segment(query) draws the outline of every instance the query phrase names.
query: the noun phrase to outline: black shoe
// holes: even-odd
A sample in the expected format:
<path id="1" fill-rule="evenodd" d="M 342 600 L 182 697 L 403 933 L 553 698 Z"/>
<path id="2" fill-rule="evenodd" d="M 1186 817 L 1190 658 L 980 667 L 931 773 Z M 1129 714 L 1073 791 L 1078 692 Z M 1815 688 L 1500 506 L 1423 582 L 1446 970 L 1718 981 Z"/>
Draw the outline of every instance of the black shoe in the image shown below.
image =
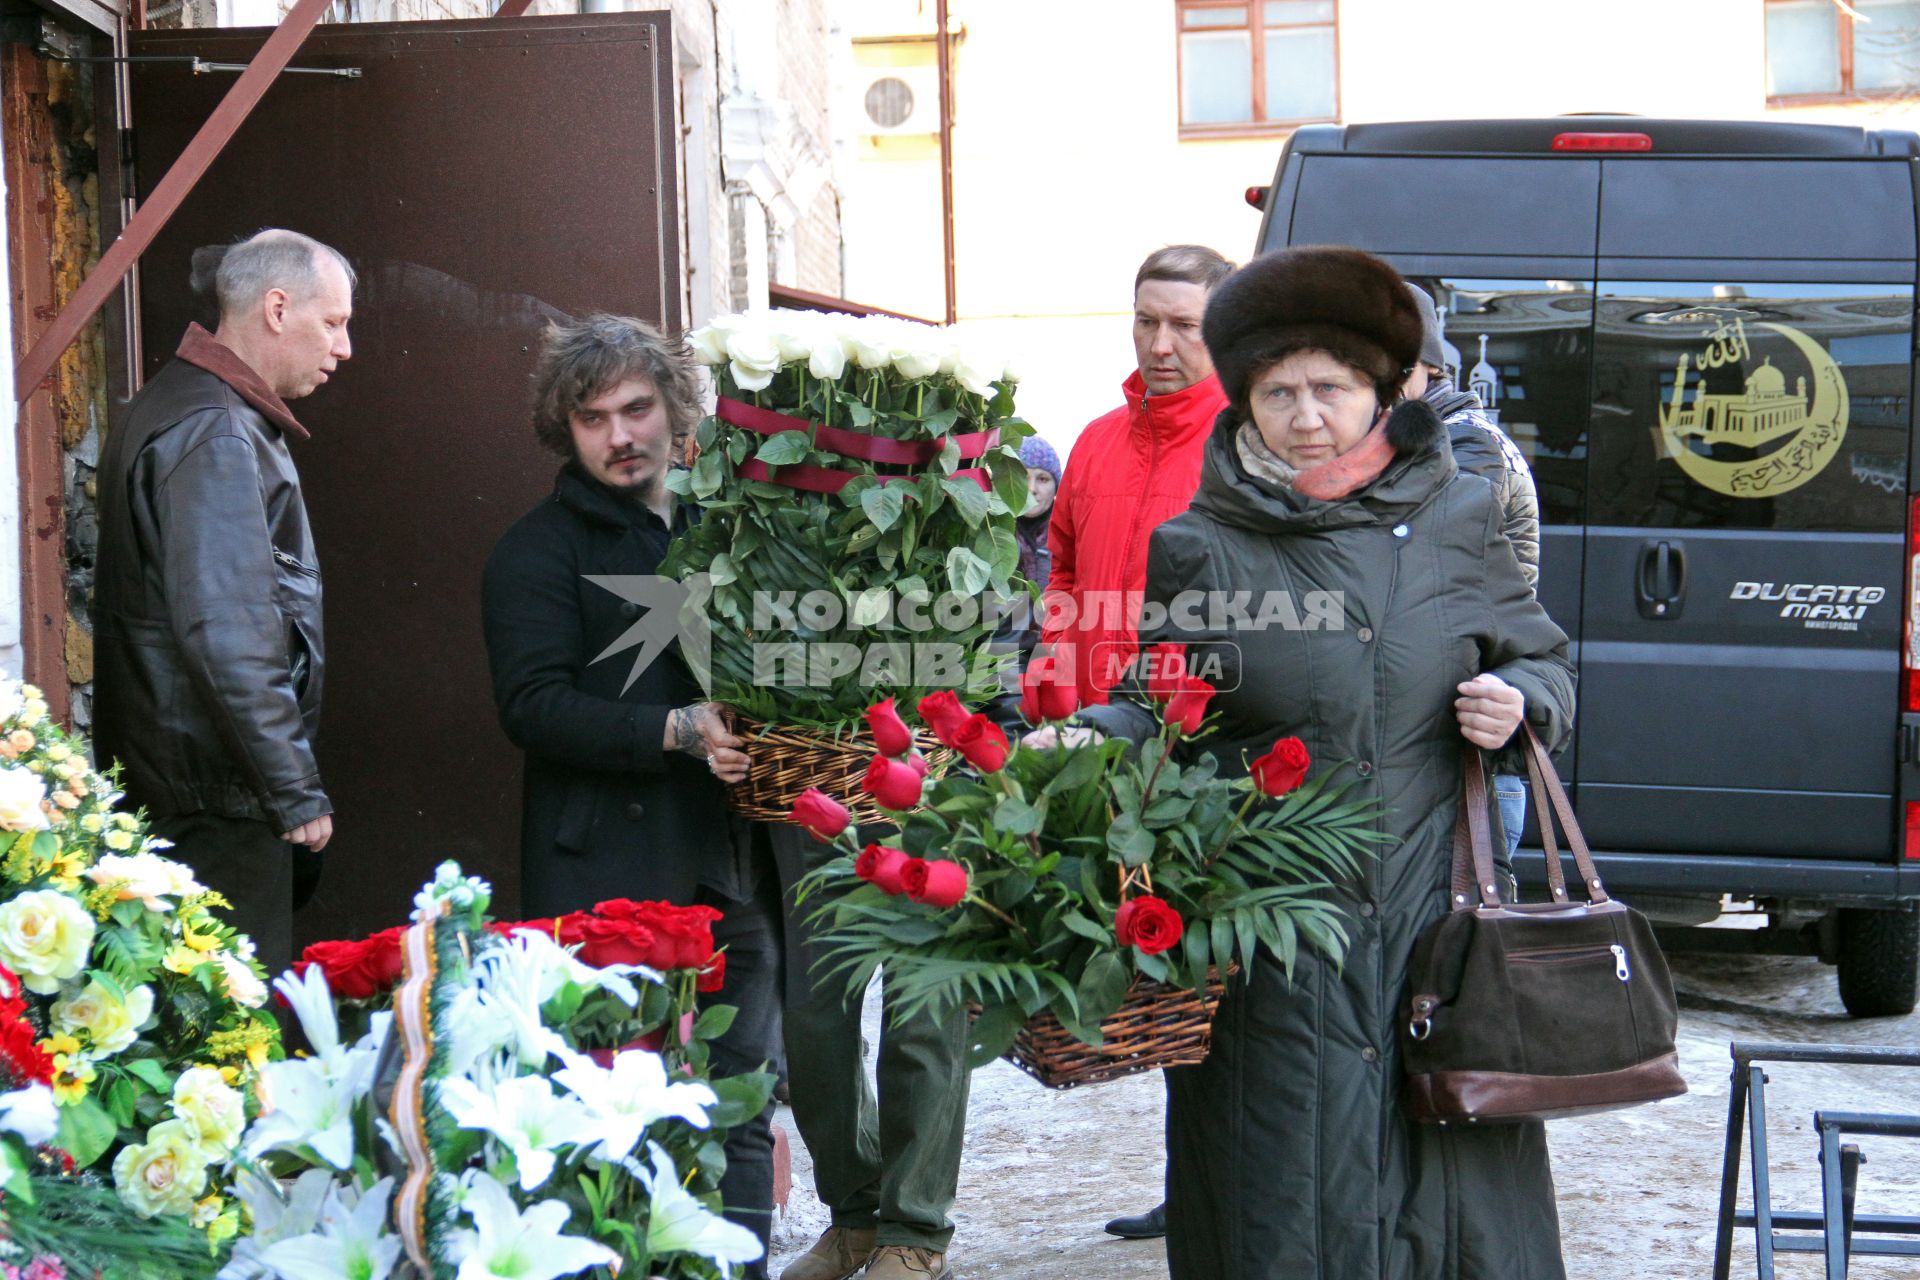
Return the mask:
<path id="1" fill-rule="evenodd" d="M 1164 1237 L 1167 1233 L 1167 1204 L 1163 1202 L 1143 1215 L 1121 1217 L 1109 1221 L 1104 1228 L 1107 1233 L 1126 1239 L 1150 1239 Z"/>

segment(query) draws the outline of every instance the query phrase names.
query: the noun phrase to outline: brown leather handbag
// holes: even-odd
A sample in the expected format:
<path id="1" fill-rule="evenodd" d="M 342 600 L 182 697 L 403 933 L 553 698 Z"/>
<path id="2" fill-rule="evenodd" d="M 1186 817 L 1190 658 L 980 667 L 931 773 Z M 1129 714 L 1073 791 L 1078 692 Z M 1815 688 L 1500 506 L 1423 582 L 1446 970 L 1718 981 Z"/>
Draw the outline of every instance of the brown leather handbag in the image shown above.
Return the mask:
<path id="1" fill-rule="evenodd" d="M 1525 727 L 1528 770 L 1540 826 L 1552 900 L 1539 904 L 1503 903 L 1493 863 L 1487 784 L 1480 752 L 1468 745 L 1463 756 L 1463 795 L 1455 832 L 1451 912 L 1422 934 L 1412 957 L 1407 1015 L 1401 1034 L 1408 1110 L 1417 1121 L 1484 1123 L 1554 1118 L 1626 1107 L 1683 1094 L 1675 1047 L 1677 1004 L 1668 968 L 1644 916 L 1607 895 L 1551 760 L 1530 727 Z M 1572 851 L 1587 902 L 1570 901 L 1553 830 L 1556 816 Z"/>

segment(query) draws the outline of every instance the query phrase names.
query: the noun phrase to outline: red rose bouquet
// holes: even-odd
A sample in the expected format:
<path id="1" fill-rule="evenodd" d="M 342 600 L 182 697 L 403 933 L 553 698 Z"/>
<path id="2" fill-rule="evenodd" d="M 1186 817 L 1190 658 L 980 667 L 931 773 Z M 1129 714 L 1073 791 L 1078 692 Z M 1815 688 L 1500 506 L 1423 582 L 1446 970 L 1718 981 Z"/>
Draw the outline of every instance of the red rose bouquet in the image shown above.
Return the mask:
<path id="1" fill-rule="evenodd" d="M 930 781 L 915 766 L 905 730 L 884 740 L 861 788 L 894 816 L 899 833 L 881 843 L 859 844 L 842 802 L 816 791 L 801 798 L 792 819 L 844 853 L 806 878 L 800 892 L 824 933 L 823 977 L 839 977 L 853 998 L 884 964 L 902 1013 L 975 1005 L 974 1065 L 1004 1054 L 1030 1019 L 1049 1013 L 1076 1039 L 1098 1047 L 1105 1023 L 1143 982 L 1192 991 L 1231 967 L 1276 961 L 1289 971 L 1303 943 L 1337 957 L 1346 945 L 1342 917 L 1328 892 L 1379 841 L 1374 806 L 1346 802 L 1334 769 L 1309 780 L 1310 758 L 1298 738 L 1281 739 L 1238 779 L 1222 778 L 1212 755 L 1181 763 L 1177 743 L 1202 728 L 1215 690 L 1207 682 L 1182 670 L 1151 691 L 1160 707 L 1161 732 L 1135 752 L 1117 739 L 1038 748 L 1021 745 L 947 691 L 921 700 L 918 717 L 969 766 Z M 1078 709 L 1070 677 L 1041 666 L 1029 672 L 1021 706 L 1032 724 L 1061 724 Z M 869 717 L 890 727 L 899 714 L 883 703 Z"/>

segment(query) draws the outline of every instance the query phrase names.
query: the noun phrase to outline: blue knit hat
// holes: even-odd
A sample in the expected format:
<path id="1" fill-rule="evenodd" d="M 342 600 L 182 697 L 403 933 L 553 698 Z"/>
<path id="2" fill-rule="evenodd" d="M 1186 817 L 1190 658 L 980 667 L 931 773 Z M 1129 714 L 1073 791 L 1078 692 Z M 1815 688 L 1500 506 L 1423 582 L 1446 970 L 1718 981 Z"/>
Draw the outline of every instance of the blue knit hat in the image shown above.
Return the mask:
<path id="1" fill-rule="evenodd" d="M 1020 460 L 1030 469 L 1039 469 L 1049 472 L 1058 483 L 1062 470 L 1058 455 L 1054 448 L 1036 433 L 1024 439 L 1020 447 Z"/>

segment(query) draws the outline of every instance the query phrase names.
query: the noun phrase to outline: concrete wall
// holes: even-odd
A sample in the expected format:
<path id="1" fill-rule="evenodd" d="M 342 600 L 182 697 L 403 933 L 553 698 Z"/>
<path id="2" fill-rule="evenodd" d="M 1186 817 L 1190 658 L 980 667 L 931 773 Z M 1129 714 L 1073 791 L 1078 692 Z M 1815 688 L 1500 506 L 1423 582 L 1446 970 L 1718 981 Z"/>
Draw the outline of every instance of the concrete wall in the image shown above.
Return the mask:
<path id="1" fill-rule="evenodd" d="M 1244 189 L 1271 180 L 1286 131 L 1250 138 L 1184 140 L 1179 136 L 1177 44 L 1171 0 L 1107 0 L 1098 7 L 1047 0 L 949 0 L 956 33 L 954 159 L 958 310 L 963 321 L 997 331 L 1023 358 L 1020 410 L 1053 442 L 1066 448 L 1086 421 L 1118 403 L 1118 384 L 1131 369 L 1130 282 L 1140 259 L 1162 244 L 1195 240 L 1242 261 L 1252 250 L 1260 215 L 1243 202 Z M 1344 121 L 1539 115 L 1598 111 L 1719 118 L 1778 117 L 1915 128 L 1915 106 L 1844 106 L 1771 113 L 1766 109 L 1763 6 L 1748 0 L 1339 0 L 1340 95 Z M 844 99 L 851 136 L 843 139 L 848 296 L 927 317 L 942 314 L 938 156 L 934 138 L 865 136 L 856 91 L 888 66 L 931 63 L 933 20 L 932 0 L 835 0 L 861 80 Z"/>

